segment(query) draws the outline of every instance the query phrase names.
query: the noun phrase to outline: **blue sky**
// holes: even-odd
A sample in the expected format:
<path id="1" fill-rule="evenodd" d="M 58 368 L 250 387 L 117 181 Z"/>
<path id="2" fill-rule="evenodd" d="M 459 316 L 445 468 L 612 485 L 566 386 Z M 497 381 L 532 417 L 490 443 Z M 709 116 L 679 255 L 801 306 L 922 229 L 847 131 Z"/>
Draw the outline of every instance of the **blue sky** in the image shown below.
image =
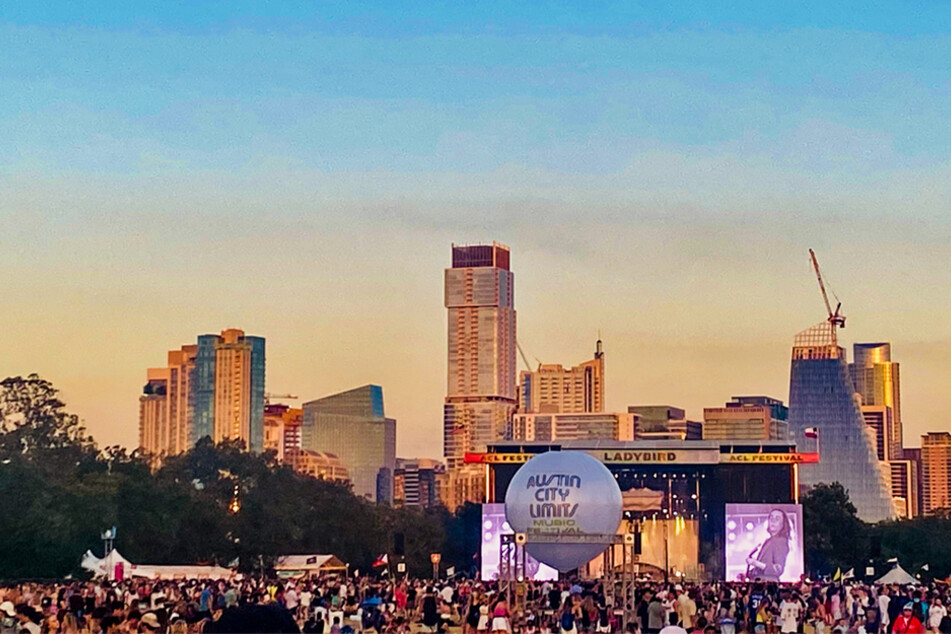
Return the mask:
<path id="1" fill-rule="evenodd" d="M 904 400 L 916 434 L 936 425 L 950 404 L 934 395 L 951 377 L 942 362 L 951 349 L 947 264 L 951 242 L 951 3 L 641 3 L 23 2 L 0 6 L 0 266 L 11 273 L 1 323 L 0 375 L 45 369 L 103 439 L 133 444 L 136 397 L 146 369 L 196 334 L 238 325 L 270 339 L 269 388 L 315 397 L 371 380 L 385 385 L 389 413 L 406 420 L 400 450 L 438 455 L 426 445 L 439 423 L 445 364 L 440 280 L 450 243 L 498 239 L 514 247 L 521 340 L 547 362 L 577 363 L 590 354 L 587 332 L 605 331 L 609 354 L 608 406 L 666 401 L 694 412 L 744 391 L 787 397 L 789 339 L 823 315 L 805 249 L 816 248 L 852 319 L 848 333 L 858 339 L 892 340 L 908 383 Z M 739 356 L 721 381 L 710 381 L 726 349 Z M 65 339 L 77 348 L 63 359 L 56 344 Z"/>

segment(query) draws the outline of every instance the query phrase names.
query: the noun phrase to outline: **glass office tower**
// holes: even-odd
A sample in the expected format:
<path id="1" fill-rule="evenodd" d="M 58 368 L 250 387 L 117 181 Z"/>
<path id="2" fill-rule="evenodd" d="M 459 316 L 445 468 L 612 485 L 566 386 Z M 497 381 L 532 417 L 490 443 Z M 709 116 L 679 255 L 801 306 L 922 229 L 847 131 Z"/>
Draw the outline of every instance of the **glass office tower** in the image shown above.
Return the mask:
<path id="1" fill-rule="evenodd" d="M 368 385 L 308 402 L 303 405 L 303 420 L 301 430 L 301 445 L 303 449 L 331 453 L 338 456 L 349 472 L 354 493 L 376 502 L 391 503 L 393 499 L 393 478 L 396 465 L 396 420 L 385 417 L 382 387 L 375 385 Z"/>
<path id="2" fill-rule="evenodd" d="M 249 336 L 239 329 L 228 329 L 217 335 L 202 335 L 198 337 L 189 404 L 192 413 L 191 444 L 208 435 L 216 442 L 228 439 L 242 440 L 250 451 L 259 452 L 263 450 L 263 430 L 265 379 L 265 338 Z"/>
<path id="3" fill-rule="evenodd" d="M 844 350 L 837 345 L 832 323 L 824 322 L 796 335 L 792 354 L 789 403 L 789 428 L 801 451 L 815 451 L 815 440 L 804 437 L 804 431 L 811 427 L 819 428 L 819 464 L 800 465 L 800 485 L 840 482 L 847 490 L 862 520 L 873 522 L 894 517 L 887 464 L 877 461 L 875 439 L 865 423 L 859 405 L 856 401 Z"/>

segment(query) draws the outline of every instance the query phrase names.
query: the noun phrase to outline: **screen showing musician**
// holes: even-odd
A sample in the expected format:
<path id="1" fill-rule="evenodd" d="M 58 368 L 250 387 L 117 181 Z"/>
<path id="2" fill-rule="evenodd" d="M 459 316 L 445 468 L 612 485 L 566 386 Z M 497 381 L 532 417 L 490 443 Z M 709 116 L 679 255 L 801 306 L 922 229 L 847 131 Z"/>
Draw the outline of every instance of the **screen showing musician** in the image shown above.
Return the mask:
<path id="1" fill-rule="evenodd" d="M 803 574 L 802 506 L 793 504 L 727 504 L 726 509 L 725 551 L 726 579 L 731 581 L 798 582 Z"/>
<path id="2" fill-rule="evenodd" d="M 481 576 L 482 580 L 494 580 L 499 578 L 502 557 L 507 555 L 512 566 L 515 562 L 517 555 L 513 544 L 503 548 L 501 536 L 505 534 L 514 534 L 506 519 L 504 505 L 500 503 L 488 503 L 482 505 L 482 523 Z M 559 579 L 557 570 L 539 562 L 529 555 L 525 557 L 526 575 L 536 581 L 553 580 Z"/>

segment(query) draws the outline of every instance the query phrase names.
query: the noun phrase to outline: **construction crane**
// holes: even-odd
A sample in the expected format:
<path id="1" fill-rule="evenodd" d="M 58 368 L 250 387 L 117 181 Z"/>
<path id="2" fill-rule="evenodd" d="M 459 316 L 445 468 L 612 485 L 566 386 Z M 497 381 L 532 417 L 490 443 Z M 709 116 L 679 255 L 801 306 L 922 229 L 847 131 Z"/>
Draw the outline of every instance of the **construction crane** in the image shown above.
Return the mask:
<path id="1" fill-rule="evenodd" d="M 837 328 L 844 328 L 846 319 L 845 315 L 840 313 L 841 303 L 833 291 L 832 293 L 837 303 L 834 312 L 831 306 L 816 256 L 813 250 L 809 249 L 812 264 L 816 274 L 819 285 L 827 311 L 828 317 L 827 321 L 829 322 L 832 328 L 832 336 L 834 344 L 837 345 Z"/>
<path id="2" fill-rule="evenodd" d="M 533 372 L 534 371 L 529 362 L 526 355 L 523 350 L 519 342 L 516 339 L 516 345 L 518 352 L 519 352 L 524 364 L 529 372 Z M 541 365 L 541 361 L 536 358 L 536 361 L 538 361 L 538 364 Z"/>

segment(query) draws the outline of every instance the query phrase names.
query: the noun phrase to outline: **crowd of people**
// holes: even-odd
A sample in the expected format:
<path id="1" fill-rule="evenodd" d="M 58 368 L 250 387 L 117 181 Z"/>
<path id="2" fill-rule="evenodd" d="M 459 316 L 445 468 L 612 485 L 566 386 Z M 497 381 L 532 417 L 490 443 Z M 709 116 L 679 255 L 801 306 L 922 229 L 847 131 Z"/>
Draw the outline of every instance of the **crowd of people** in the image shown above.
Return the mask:
<path id="1" fill-rule="evenodd" d="M 608 632 L 631 634 L 793 634 L 917 634 L 927 632 L 951 632 L 951 618 L 946 607 L 951 591 L 944 583 L 907 587 L 833 583 L 769 584 L 640 582 L 627 602 L 628 618 L 624 618 L 622 607 L 599 581 L 528 582 L 501 588 L 497 583 L 459 579 L 440 582 L 330 577 L 281 581 L 245 578 L 226 581 L 140 580 L 77 582 L 58 584 L 23 583 L 0 588 L 0 634 L 188 634 L 200 632 L 304 632 L 321 634 L 443 632 L 482 634 L 523 632 L 527 634 L 588 634 Z"/>

